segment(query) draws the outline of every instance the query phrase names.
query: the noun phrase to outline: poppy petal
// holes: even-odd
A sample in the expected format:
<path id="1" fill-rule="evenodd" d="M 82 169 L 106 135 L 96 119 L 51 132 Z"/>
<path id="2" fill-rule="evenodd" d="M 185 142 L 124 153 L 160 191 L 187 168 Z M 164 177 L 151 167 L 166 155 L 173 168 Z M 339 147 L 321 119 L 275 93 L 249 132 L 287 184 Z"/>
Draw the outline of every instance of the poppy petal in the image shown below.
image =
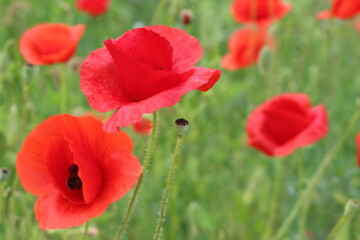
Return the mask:
<path id="1" fill-rule="evenodd" d="M 214 80 L 217 73 L 216 70 L 200 67 L 196 67 L 185 73 L 191 76 L 182 84 L 173 88 L 163 91 L 149 98 L 142 101 L 123 106 L 116 110 L 114 114 L 105 122 L 104 127 L 104 131 L 109 132 L 116 132 L 119 126 L 127 126 L 130 124 L 141 121 L 143 113 L 151 113 L 159 109 L 164 107 L 168 107 L 172 106 L 182 99 L 180 98 L 188 92 L 198 88 Z"/>
<path id="2" fill-rule="evenodd" d="M 129 153 L 114 153 L 112 156 L 103 162 L 103 168 L 106 173 L 104 176 L 104 184 L 102 192 L 98 196 L 92 204 L 75 204 L 69 201 L 59 193 L 54 194 L 39 198 L 35 206 L 35 212 L 36 218 L 39 223 L 39 227 L 44 230 L 48 229 L 67 228 L 82 225 L 91 218 L 99 216 L 105 211 L 109 204 L 123 197 L 135 184 L 141 173 L 141 166 L 138 160 Z"/>
<path id="3" fill-rule="evenodd" d="M 153 31 L 166 38 L 170 43 L 173 49 L 173 65 L 172 69 L 177 72 L 183 72 L 197 63 L 200 59 L 202 55 L 202 48 L 198 40 L 194 37 L 190 35 L 183 30 L 162 25 L 155 26 L 148 26 L 144 28 Z"/>
<path id="4" fill-rule="evenodd" d="M 92 107 L 101 112 L 107 112 L 117 108 L 121 105 L 132 103 L 132 101 L 124 92 L 121 85 L 117 84 L 118 78 L 113 60 L 108 50 L 104 47 L 92 52 L 86 59 L 82 65 L 81 70 L 81 74 L 80 87 L 82 91 L 87 97 L 88 102 Z"/>

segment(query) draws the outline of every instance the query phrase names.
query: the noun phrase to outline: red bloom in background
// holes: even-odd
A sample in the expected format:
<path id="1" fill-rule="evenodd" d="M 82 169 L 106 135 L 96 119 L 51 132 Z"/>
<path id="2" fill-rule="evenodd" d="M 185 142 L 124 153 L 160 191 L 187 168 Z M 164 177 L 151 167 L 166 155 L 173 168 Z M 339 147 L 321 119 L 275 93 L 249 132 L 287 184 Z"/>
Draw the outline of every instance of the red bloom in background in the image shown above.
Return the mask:
<path id="1" fill-rule="evenodd" d="M 106 12 L 107 11 L 110 0 L 77 0 L 76 5 L 79 10 L 91 15 L 95 17 L 100 15 Z"/>
<path id="2" fill-rule="evenodd" d="M 81 82 L 81 89 L 86 96 L 89 103 L 92 107 L 101 112 L 106 112 L 116 109 L 115 113 L 108 119 L 104 126 L 104 130 L 108 132 L 115 132 L 121 127 L 141 121 L 143 113 L 151 113 L 163 107 L 169 107 L 177 103 L 183 95 L 192 90 L 197 89 L 201 91 L 207 91 L 214 85 L 222 73 L 218 70 L 200 67 L 192 67 L 202 57 L 202 49 L 197 39 L 182 30 L 160 25 L 129 30 L 119 38 L 105 41 L 105 47 L 93 51 L 83 63 L 80 76 Z"/>
<path id="3" fill-rule="evenodd" d="M 152 121 L 148 119 L 142 119 L 142 120 L 134 124 L 133 125 L 133 130 L 137 133 L 141 135 L 149 135 L 151 133 L 152 127 Z"/>
<path id="4" fill-rule="evenodd" d="M 328 131 L 328 123 L 326 109 L 321 105 L 311 108 L 311 104 L 307 95 L 300 93 L 289 93 L 287 94 L 282 94 L 272 98 L 261 105 L 252 112 L 248 118 L 246 128 L 248 136 L 248 144 L 269 156 L 284 156 L 290 154 L 297 148 L 308 145 L 317 141 L 323 137 Z"/>
<path id="5" fill-rule="evenodd" d="M 291 5 L 287 3 L 282 2 L 279 0 L 234 0 L 231 7 L 232 14 L 237 22 L 246 24 L 248 23 L 265 24 L 269 24 L 284 17 L 291 9 Z"/>
<path id="6" fill-rule="evenodd" d="M 222 60 L 222 66 L 226 69 L 231 70 L 235 70 L 241 68 L 245 68 L 256 63 L 263 47 L 266 46 L 273 47 L 274 43 L 274 40 L 272 36 L 268 36 L 267 30 L 266 28 L 258 27 L 256 28 L 247 27 L 240 29 L 233 33 L 230 38 L 228 44 L 229 53 L 224 56 Z"/>
<path id="7" fill-rule="evenodd" d="M 22 36 L 20 40 L 20 51 L 26 61 L 27 62 L 34 65 L 48 65 L 68 61 L 74 54 L 76 50 L 78 42 L 79 42 L 85 29 L 85 25 L 80 24 L 75 26 L 69 26 L 65 24 L 53 23 L 43 23 L 35 26 L 26 31 Z"/>
<path id="8" fill-rule="evenodd" d="M 35 215 L 41 229 L 67 228 L 81 225 L 91 218 L 101 215 L 111 203 L 120 199 L 133 187 L 141 173 L 141 166 L 137 158 L 132 155 L 132 142 L 126 133 L 121 131 L 116 134 L 105 133 L 102 129 L 102 123 L 92 117 L 76 117 L 64 114 L 50 117 L 34 129 L 26 139 L 17 157 L 16 169 L 23 187 L 31 193 L 39 197 L 35 206 Z"/>
<path id="9" fill-rule="evenodd" d="M 326 11 L 321 11 L 323 12 L 318 13 L 317 18 L 322 20 L 332 18 L 339 18 L 344 19 L 351 18 L 360 13 L 360 1 L 356 0 L 332 0 L 329 2 L 332 2 L 332 6 L 330 10 Z"/>
<path id="10" fill-rule="evenodd" d="M 356 21 L 354 24 L 355 29 L 360 33 L 360 21 Z"/>

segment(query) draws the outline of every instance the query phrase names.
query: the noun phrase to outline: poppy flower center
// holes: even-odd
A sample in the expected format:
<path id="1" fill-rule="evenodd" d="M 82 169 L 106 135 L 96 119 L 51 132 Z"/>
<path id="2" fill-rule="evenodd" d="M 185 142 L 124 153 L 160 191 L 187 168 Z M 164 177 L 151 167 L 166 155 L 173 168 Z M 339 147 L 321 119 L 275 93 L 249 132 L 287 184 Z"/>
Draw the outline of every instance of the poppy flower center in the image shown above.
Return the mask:
<path id="1" fill-rule="evenodd" d="M 67 180 L 67 185 L 70 190 L 74 190 L 76 189 L 81 190 L 82 188 L 82 182 L 79 176 L 78 175 L 79 168 L 78 167 L 75 163 L 68 168 L 69 176 Z"/>

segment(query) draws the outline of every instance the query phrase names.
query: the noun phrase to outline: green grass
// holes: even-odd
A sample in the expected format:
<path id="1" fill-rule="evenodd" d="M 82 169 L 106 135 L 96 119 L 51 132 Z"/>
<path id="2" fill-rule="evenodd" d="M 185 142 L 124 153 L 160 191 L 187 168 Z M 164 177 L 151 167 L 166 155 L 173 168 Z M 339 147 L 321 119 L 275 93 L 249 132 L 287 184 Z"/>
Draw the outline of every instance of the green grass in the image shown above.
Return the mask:
<path id="1" fill-rule="evenodd" d="M 128 229 L 126 239 L 151 240 L 156 224 L 159 205 L 172 152 L 177 136 L 174 124 L 175 119 L 182 117 L 190 121 L 189 130 L 183 140 L 174 183 L 172 187 L 162 239 L 171 240 L 260 240 L 270 228 L 273 237 L 280 227 L 326 154 L 334 147 L 357 108 L 356 103 L 360 89 L 360 34 L 355 31 L 351 21 L 335 20 L 320 22 L 314 18 L 317 12 L 328 7 L 327 1 L 292 0 L 293 9 L 290 14 L 273 26 L 272 30 L 276 38 L 276 51 L 271 55 L 269 67 L 262 73 L 257 66 L 233 72 L 223 71 L 222 77 L 212 90 L 206 93 L 196 91 L 188 93 L 176 106 L 159 111 L 159 136 L 154 156 Z M 159 0 L 112 0 L 109 12 L 93 20 L 75 10 L 73 1 L 55 0 L 51 1 L 35 0 L 0 0 L 0 167 L 7 167 L 13 172 L 9 180 L 0 183 L 5 197 L 0 197 L 0 239 L 12 240 L 65 239 L 79 239 L 80 228 L 50 231 L 45 235 L 38 228 L 33 213 L 33 208 L 36 198 L 23 190 L 18 181 L 14 170 L 16 155 L 24 139 L 33 128 L 49 116 L 60 113 L 59 73 L 64 69 L 68 82 L 68 112 L 77 116 L 91 109 L 79 88 L 79 75 L 69 64 L 27 68 L 18 50 L 18 41 L 23 31 L 36 24 L 46 22 L 61 22 L 69 24 L 85 23 L 88 27 L 78 47 L 76 57 L 83 59 L 93 50 L 102 46 L 104 40 L 117 37 L 133 27 L 136 22 L 162 24 L 182 28 L 199 39 L 204 49 L 204 54 L 199 66 L 221 69 L 219 62 L 227 50 L 227 40 L 232 32 L 241 26 L 234 22 L 229 12 L 230 1 L 208 0 L 164 1 L 164 6 L 154 19 Z M 282 159 L 269 158 L 246 145 L 245 125 L 248 114 L 259 104 L 270 97 L 283 92 L 303 92 L 309 95 L 314 105 L 324 104 L 329 112 L 330 131 L 322 140 L 291 155 Z M 356 148 L 355 137 L 359 129 L 358 123 L 345 141 L 334 160 L 309 198 L 308 211 L 302 211 L 288 229 L 283 239 L 303 239 L 304 232 L 312 232 L 315 239 L 325 239 L 342 215 L 347 200 L 353 198 L 360 199 L 360 173 L 356 163 Z M 131 194 L 127 194 L 123 199 L 111 205 L 104 215 L 90 221 L 90 225 L 98 228 L 100 234 L 92 239 L 113 239 L 120 223 Z M 356 215 L 339 233 L 337 240 L 351 240 L 360 239 L 360 216 Z M 136 135 L 129 129 L 124 129 L 132 136 L 135 147 L 134 154 L 142 160 L 147 139 Z M 194 20 L 188 28 L 182 25 L 179 16 L 181 8 L 190 8 L 194 13 Z M 273 195 L 277 177 L 279 195 Z"/>

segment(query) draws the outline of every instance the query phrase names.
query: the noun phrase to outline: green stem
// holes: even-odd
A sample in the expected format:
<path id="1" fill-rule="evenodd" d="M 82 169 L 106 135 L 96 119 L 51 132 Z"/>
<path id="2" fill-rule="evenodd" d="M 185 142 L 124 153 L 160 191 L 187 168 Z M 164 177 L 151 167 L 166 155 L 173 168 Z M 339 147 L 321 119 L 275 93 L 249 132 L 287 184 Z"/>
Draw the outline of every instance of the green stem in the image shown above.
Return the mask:
<path id="1" fill-rule="evenodd" d="M 360 112 L 357 110 L 353 115 L 350 121 L 342 135 L 339 139 L 336 144 L 327 154 L 324 158 L 320 165 L 310 180 L 305 190 L 301 194 L 291 211 L 281 226 L 276 235 L 276 239 L 281 239 L 301 209 L 304 203 L 310 196 L 321 179 L 325 172 L 325 171 L 335 158 L 337 153 L 343 144 L 343 143 L 349 134 L 356 123 L 360 116 Z"/>
<path id="2" fill-rule="evenodd" d="M 154 25 L 158 23 L 158 18 L 161 13 L 161 12 L 165 5 L 167 1 L 168 0 L 160 0 L 160 2 L 158 4 L 154 14 L 151 20 L 151 25 Z"/>
<path id="3" fill-rule="evenodd" d="M 143 164 L 143 171 L 139 178 L 139 179 L 134 191 L 127 209 L 118 232 L 114 239 L 117 240 L 121 239 L 125 231 L 131 216 L 132 210 L 134 206 L 135 202 L 146 173 L 148 173 L 147 172 L 152 154 L 153 153 L 157 135 L 157 113 L 153 111 L 153 123 L 152 121 L 153 127 L 152 132 L 150 138 L 147 149 Z"/>
<path id="4" fill-rule="evenodd" d="M 279 159 L 274 159 L 275 165 L 274 181 L 272 181 L 276 184 L 274 185 L 272 197 L 271 202 L 269 206 L 269 220 L 266 231 L 262 238 L 263 239 L 265 240 L 270 239 L 271 234 L 272 236 L 272 231 L 276 225 L 277 212 L 278 208 L 279 198 L 280 192 L 280 188 L 282 180 L 281 176 L 282 172 L 282 165 L 281 158 L 277 158 Z"/>
<path id="5" fill-rule="evenodd" d="M 157 223 L 153 240 L 159 240 L 161 236 L 162 229 L 162 225 L 164 221 L 166 213 L 166 206 L 168 199 L 175 172 L 176 166 L 177 156 L 179 152 L 180 146 L 181 146 L 182 136 L 179 135 L 176 144 L 173 155 L 173 157 L 166 181 L 166 185 L 163 194 L 160 204 L 159 217 Z"/>
<path id="6" fill-rule="evenodd" d="M 86 240 L 87 238 L 89 226 L 89 222 L 86 222 L 85 225 L 84 232 L 82 238 L 82 240 Z"/>
<path id="7" fill-rule="evenodd" d="M 66 113 L 67 111 L 67 81 L 65 71 L 66 71 L 65 66 L 64 64 L 61 64 L 60 71 L 60 92 L 61 97 L 60 102 L 60 112 L 62 113 Z"/>
<path id="8" fill-rule="evenodd" d="M 349 215 L 345 215 L 345 213 L 339 220 L 335 226 L 330 233 L 328 239 L 326 240 L 330 240 L 334 239 L 334 238 L 336 234 L 339 230 L 347 221 L 348 219 L 349 221 Z"/>

